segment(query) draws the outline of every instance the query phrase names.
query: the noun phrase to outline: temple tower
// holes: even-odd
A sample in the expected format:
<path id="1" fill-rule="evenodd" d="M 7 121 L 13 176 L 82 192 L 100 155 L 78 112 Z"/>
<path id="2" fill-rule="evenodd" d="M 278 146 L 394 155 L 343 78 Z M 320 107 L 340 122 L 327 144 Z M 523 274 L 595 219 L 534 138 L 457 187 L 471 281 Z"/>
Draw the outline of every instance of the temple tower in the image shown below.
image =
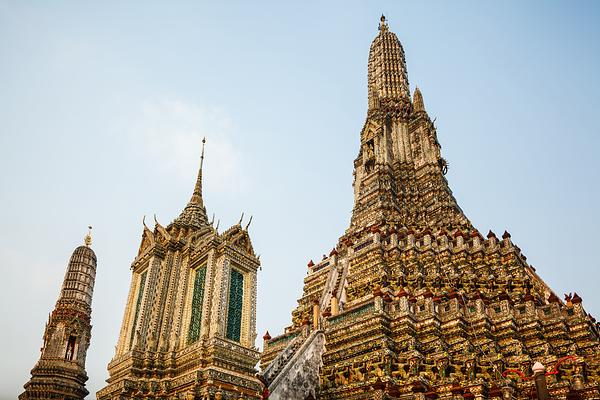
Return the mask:
<path id="1" fill-rule="evenodd" d="M 416 224 L 469 226 L 470 224 L 458 206 L 444 176 L 447 170 L 446 161 L 442 158 L 436 130 L 425 110 L 421 92 L 416 88 L 414 105 L 410 97 L 404 51 L 396 35 L 390 31 L 383 16 L 379 26 L 379 33 L 371 44 L 368 66 L 368 108 L 366 121 L 361 131 L 359 153 L 354 162 L 354 193 L 355 201 L 350 228 L 350 232 L 374 224 L 399 223 L 406 226 Z"/>
<path id="2" fill-rule="evenodd" d="M 259 354 L 255 347 L 256 327 L 256 275 L 260 262 L 253 249 L 248 232 L 248 224 L 242 228 L 242 221 L 221 233 L 208 220 L 202 194 L 202 165 L 204 157 L 204 141 L 198 177 L 190 200 L 181 213 L 172 223 L 165 227 L 155 219 L 154 230 L 144 224 L 140 248 L 131 266 L 132 274 L 131 284 L 115 355 L 108 365 L 109 376 L 108 385 L 97 393 L 97 399 L 172 398 L 199 399 L 232 399 L 242 395 L 246 398 L 259 398 L 261 384 L 254 376 Z"/>
<path id="3" fill-rule="evenodd" d="M 597 321 L 583 309 L 581 296 L 566 293 L 563 302 L 544 282 L 506 231 L 500 238 L 490 231 L 485 238 L 471 223 L 456 202 L 446 179 L 447 164 L 442 156 L 437 131 L 427 112 L 421 91 L 416 87 L 411 100 L 403 48 L 382 17 L 369 53 L 367 117 L 360 134 L 359 153 L 354 162 L 354 205 L 350 225 L 333 249 L 318 262 L 309 261 L 302 296 L 292 314 L 292 323 L 278 336 L 265 335 L 261 377 L 271 394 L 270 400 L 341 399 L 363 400 L 370 399 L 404 400 L 419 399 L 527 399 L 535 392 L 535 381 L 546 381 L 552 399 L 600 399 L 600 330 Z M 536 362 L 546 365 L 546 372 L 534 381 L 532 367 Z"/>
<path id="4" fill-rule="evenodd" d="M 40 358 L 31 372 L 32 378 L 24 385 L 25 391 L 19 396 L 19 400 L 38 399 L 49 399 L 80 400 L 85 398 L 89 393 L 84 386 L 88 378 L 85 369 L 86 353 L 90 343 L 91 335 L 91 312 L 92 296 L 96 272 L 96 255 L 90 247 L 91 243 L 91 236 L 89 232 L 85 239 L 85 245 L 76 248 L 70 259 L 59 298 L 54 309 L 50 315 L 45 328 L 43 345 Z"/>

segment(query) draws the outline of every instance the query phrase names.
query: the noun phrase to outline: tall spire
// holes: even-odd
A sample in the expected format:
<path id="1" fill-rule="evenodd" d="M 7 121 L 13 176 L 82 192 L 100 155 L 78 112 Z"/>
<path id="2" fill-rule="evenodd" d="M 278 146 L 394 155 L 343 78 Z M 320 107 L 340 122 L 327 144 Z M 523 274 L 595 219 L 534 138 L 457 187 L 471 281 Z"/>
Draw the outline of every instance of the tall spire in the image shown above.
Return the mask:
<path id="1" fill-rule="evenodd" d="M 381 110 L 383 108 L 396 108 L 404 106 L 409 100 L 408 78 L 405 60 L 404 51 L 400 42 L 395 34 L 389 30 L 385 17 L 383 14 L 380 19 L 379 28 L 379 33 L 372 42 L 369 55 L 368 78 L 368 87 L 369 111 Z"/>
<path id="2" fill-rule="evenodd" d="M 202 175 L 204 155 L 205 145 L 206 140 L 207 139 L 203 138 L 202 143 L 200 166 L 193 194 L 190 202 L 204 205 L 203 204 L 202 193 Z"/>
<path id="3" fill-rule="evenodd" d="M 204 151 L 206 139 L 203 138 L 202 143 L 202 147 L 200 165 L 196 182 L 192 196 L 190 200 L 177 219 L 173 220 L 173 224 L 185 227 L 190 227 L 199 228 L 208 225 L 208 220 L 205 207 L 203 202 L 202 191 L 202 175 L 203 169 Z"/>
<path id="4" fill-rule="evenodd" d="M 435 127 L 428 117 L 420 90 L 416 87 L 412 100 L 410 95 L 404 51 L 398 38 L 389 28 L 385 16 L 380 17 L 379 30 L 370 47 L 368 70 L 368 88 L 369 104 L 366 121 L 360 135 L 361 146 L 358 156 L 354 163 L 354 193 L 355 201 L 350 228 L 361 229 L 371 224 L 397 222 L 409 226 L 421 224 L 425 221 L 431 224 L 447 224 L 451 221 L 466 225 L 470 224 L 458 206 L 444 176 L 448 165 L 442 157 Z"/>
<path id="5" fill-rule="evenodd" d="M 43 338 L 44 339 L 39 360 L 31 371 L 31 378 L 24 386 L 25 391 L 19 396 L 19 400 L 42 399 L 59 399 L 83 400 L 89 393 L 85 386 L 88 377 L 85 370 L 86 356 L 91 337 L 91 311 L 92 297 L 96 273 L 97 260 L 94 251 L 86 244 L 75 249 L 70 259 L 57 303 L 47 322 Z"/>

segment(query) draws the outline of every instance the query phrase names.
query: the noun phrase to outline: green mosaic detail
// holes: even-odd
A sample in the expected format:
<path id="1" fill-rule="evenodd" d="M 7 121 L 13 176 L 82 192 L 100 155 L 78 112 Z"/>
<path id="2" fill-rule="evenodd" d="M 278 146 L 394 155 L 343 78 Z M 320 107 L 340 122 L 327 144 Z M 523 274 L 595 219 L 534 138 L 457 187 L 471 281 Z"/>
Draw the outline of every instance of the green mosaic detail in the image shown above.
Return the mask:
<path id="1" fill-rule="evenodd" d="M 139 313 L 144 292 L 145 285 L 147 276 L 147 269 L 141 275 L 137 298 L 136 303 L 136 307 L 134 317 L 133 324 L 130 337 L 130 347 L 132 346 L 135 335 L 138 317 Z"/>
<path id="2" fill-rule="evenodd" d="M 344 321 L 353 320 L 360 317 L 365 314 L 374 311 L 374 303 L 369 303 L 359 307 L 354 310 L 349 311 L 330 318 L 329 321 L 330 324 L 336 324 Z"/>
<path id="3" fill-rule="evenodd" d="M 241 323 L 243 303 L 243 293 L 244 277 L 242 273 L 232 268 L 230 276 L 229 301 L 227 320 L 227 327 L 226 338 L 232 340 L 239 342 L 241 334 Z"/>
<path id="4" fill-rule="evenodd" d="M 205 288 L 206 267 L 201 267 L 196 270 L 196 274 L 194 282 L 194 288 L 191 309 L 192 313 L 190 323 L 187 340 L 188 344 L 191 343 L 196 342 L 200 337 L 202 314 L 202 306 Z"/>

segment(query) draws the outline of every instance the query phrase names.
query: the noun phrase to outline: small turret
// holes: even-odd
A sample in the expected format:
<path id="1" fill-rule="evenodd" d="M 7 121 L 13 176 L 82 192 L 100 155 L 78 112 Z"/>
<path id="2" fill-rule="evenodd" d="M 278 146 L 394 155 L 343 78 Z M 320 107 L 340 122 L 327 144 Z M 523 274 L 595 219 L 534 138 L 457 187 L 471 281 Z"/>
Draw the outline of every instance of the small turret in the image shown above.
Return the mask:
<path id="1" fill-rule="evenodd" d="M 413 110 L 415 113 L 418 112 L 425 111 L 425 108 L 423 99 L 422 94 L 419 88 L 417 87 L 416 86 L 413 96 Z"/>
<path id="2" fill-rule="evenodd" d="M 43 337 L 44 341 L 39 361 L 31 371 L 31 379 L 24 385 L 25 391 L 19 396 L 19 400 L 60 398 L 71 399 L 84 399 L 88 392 L 84 385 L 88 379 L 85 369 L 86 354 L 90 343 L 91 333 L 91 304 L 96 272 L 96 256 L 91 247 L 91 225 L 82 245 L 76 248 L 71 256 L 65 276 L 61 292 L 55 307 L 48 320 Z"/>

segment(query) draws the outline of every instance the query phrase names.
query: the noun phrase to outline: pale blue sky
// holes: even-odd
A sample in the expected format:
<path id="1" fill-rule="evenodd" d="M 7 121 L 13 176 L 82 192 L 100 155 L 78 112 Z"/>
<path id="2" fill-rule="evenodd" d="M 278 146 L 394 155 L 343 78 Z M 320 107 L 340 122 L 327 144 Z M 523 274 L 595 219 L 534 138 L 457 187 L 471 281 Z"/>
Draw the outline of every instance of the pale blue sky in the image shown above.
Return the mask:
<path id="1" fill-rule="evenodd" d="M 92 343 L 87 360 L 89 399 L 102 386 L 118 334 L 130 279 L 129 265 L 136 254 L 142 232 L 141 217 L 155 214 L 165 226 L 179 213 L 190 197 L 197 169 L 201 138 L 206 135 L 205 200 L 209 214 L 215 212 L 223 230 L 237 222 L 242 211 L 254 217 L 250 234 L 264 266 L 259 274 L 258 333 L 281 333 L 300 294 L 307 261 L 328 253 L 348 225 L 352 202 L 352 166 L 366 109 L 366 67 L 369 47 L 382 11 L 405 48 L 411 89 L 420 86 L 430 115 L 437 118 L 438 135 L 450 167 L 448 178 L 459 204 L 481 232 L 509 230 L 529 261 L 557 293 L 578 291 L 588 312 L 600 316 L 598 241 L 598 163 L 600 91 L 599 4 L 592 2 L 521 1 L 481 2 L 336 1 L 328 2 L 199 2 L 162 4 L 157 2 L 0 2 L 0 221 L 0 262 L 2 274 L 0 343 L 5 345 L 0 366 L 0 398 L 16 398 L 39 355 L 44 325 L 57 297 L 70 253 L 81 243 L 88 224 L 93 225 L 98 268 L 94 300 Z"/>

